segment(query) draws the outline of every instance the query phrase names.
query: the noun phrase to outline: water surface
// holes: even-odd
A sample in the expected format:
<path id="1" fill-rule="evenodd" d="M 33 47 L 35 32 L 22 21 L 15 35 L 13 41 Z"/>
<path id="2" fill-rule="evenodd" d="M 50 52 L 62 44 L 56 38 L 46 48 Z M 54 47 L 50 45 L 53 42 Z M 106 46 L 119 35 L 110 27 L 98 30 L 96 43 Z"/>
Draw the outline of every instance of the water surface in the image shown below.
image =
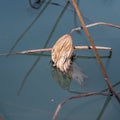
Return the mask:
<path id="1" fill-rule="evenodd" d="M 75 54 L 79 56 L 75 61 L 80 71 L 87 76 L 87 79 L 81 84 L 73 78 L 71 79 L 67 78 L 58 71 L 52 67 L 50 61 L 51 61 L 50 52 L 43 53 L 39 55 L 34 54 L 30 55 L 13 55 L 2 57 L 0 57 L 0 116 L 5 120 L 34 120 L 32 119 L 41 120 L 50 120 L 57 106 L 61 101 L 67 97 L 79 92 L 86 92 L 99 91 L 107 88 L 107 86 L 102 75 L 101 71 L 92 51 L 76 51 Z M 5 0 L 0 2 L 0 12 L 1 16 L 0 21 L 0 53 L 7 53 L 15 51 L 21 51 L 30 49 L 34 49 L 50 47 L 54 44 L 57 39 L 63 35 L 69 33 L 71 29 L 80 26 L 79 20 L 73 11 L 73 5 L 68 5 L 67 7 L 65 0 L 55 1 L 57 0 L 50 1 L 57 3 L 58 5 L 51 4 L 51 2 L 46 0 L 39 9 L 35 9 L 31 8 L 28 1 L 22 0 L 13 0 L 10 2 Z M 120 109 L 119 104 L 113 96 L 112 98 L 101 96 L 93 96 L 91 97 L 87 97 L 70 101 L 64 105 L 60 112 L 58 116 L 58 120 L 80 120 L 78 119 L 87 120 L 114 120 L 112 119 L 119 120 L 120 118 Z M 119 75 L 120 67 L 119 63 L 120 57 L 119 55 L 120 51 L 119 43 L 120 45 L 120 35 L 119 37 L 120 30 L 104 26 L 97 26 L 93 28 L 89 28 L 89 31 L 96 45 L 101 46 L 107 46 L 113 48 L 113 53 L 111 58 L 102 58 L 103 63 L 111 83 L 114 84 L 119 83 L 115 88 L 116 92 L 120 92 L 120 84 Z M 120 20 L 119 7 L 120 1 L 118 0 L 115 1 L 111 0 L 98 0 L 100 1 L 92 0 L 90 1 L 78 0 L 79 6 L 86 24 L 102 21 L 116 24 L 120 25 Z M 73 38 L 74 45 L 90 45 L 83 31 L 79 32 L 74 32 L 72 36 Z M 101 57 L 106 56 L 110 53 L 107 51 L 99 51 Z"/>

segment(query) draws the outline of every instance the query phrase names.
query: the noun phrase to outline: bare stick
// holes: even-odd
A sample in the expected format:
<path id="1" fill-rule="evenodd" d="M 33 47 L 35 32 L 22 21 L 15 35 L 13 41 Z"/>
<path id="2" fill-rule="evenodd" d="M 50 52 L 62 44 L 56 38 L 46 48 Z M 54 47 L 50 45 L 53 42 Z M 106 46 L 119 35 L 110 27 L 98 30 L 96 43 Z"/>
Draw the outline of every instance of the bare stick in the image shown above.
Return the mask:
<path id="1" fill-rule="evenodd" d="M 92 92 L 88 93 L 76 95 L 71 96 L 63 100 L 63 101 L 58 104 L 57 108 L 54 113 L 52 120 L 56 120 L 57 117 L 60 110 L 65 103 L 70 100 L 79 98 L 84 97 L 93 96 L 94 95 L 98 95 L 111 96 L 111 94 L 110 93 L 102 92 Z"/>
<path id="2" fill-rule="evenodd" d="M 120 29 L 120 26 L 118 25 L 113 24 L 104 22 L 95 22 L 97 23 L 93 23 L 85 26 L 88 27 L 86 28 L 93 27 L 99 25 L 103 25 L 116 28 Z M 74 28 L 69 32 L 71 33 L 75 31 L 77 31 L 80 30 L 78 31 L 83 30 L 83 27 L 76 27 L 78 28 Z"/>
<path id="3" fill-rule="evenodd" d="M 29 50 L 18 52 L 14 52 L 10 53 L 0 54 L 0 56 L 12 55 L 19 54 L 27 54 L 31 53 L 44 52 L 51 51 L 53 49 L 51 48 L 45 48 L 41 49 Z"/>
<path id="4" fill-rule="evenodd" d="M 18 53 L 26 54 L 31 53 L 40 52 L 44 52 L 51 51 L 53 49 L 51 48 L 44 48 L 42 49 L 30 50 L 19 52 Z"/>
<path id="5" fill-rule="evenodd" d="M 97 50 L 109 50 L 109 57 L 113 56 L 112 55 L 112 48 L 108 47 L 95 46 Z M 93 49 L 93 47 L 91 46 L 75 46 L 75 50 L 86 50 Z"/>
<path id="6" fill-rule="evenodd" d="M 14 52 L 10 53 L 0 54 L 0 56 L 12 55 L 21 54 L 27 54 L 32 53 L 45 52 L 50 51 L 53 49 L 51 48 L 44 48 L 42 49 L 29 50 L 18 52 Z M 75 46 L 75 48 L 74 46 L 75 50 L 86 50 L 93 49 L 93 47 L 91 46 Z M 99 50 L 110 50 L 112 54 L 112 48 L 108 47 L 106 47 L 96 46 L 96 49 Z"/>
<path id="7" fill-rule="evenodd" d="M 100 67 L 103 75 L 108 87 L 111 92 L 111 94 L 112 92 L 120 104 L 120 98 L 113 88 L 110 82 L 107 74 L 101 60 L 98 52 L 95 46 L 91 36 L 90 35 L 88 30 L 85 24 L 79 9 L 76 3 L 76 0 L 72 0 L 72 2 L 73 4 L 79 19 L 82 25 L 84 31 L 89 41 L 89 42 L 93 48 L 94 54 L 95 54 Z"/>
<path id="8" fill-rule="evenodd" d="M 75 46 L 75 49 L 77 50 L 81 49 L 79 50 L 86 50 L 93 49 L 93 47 L 91 46 Z M 108 47 L 106 47 L 96 46 L 96 49 L 99 50 L 112 50 L 112 48 Z"/>

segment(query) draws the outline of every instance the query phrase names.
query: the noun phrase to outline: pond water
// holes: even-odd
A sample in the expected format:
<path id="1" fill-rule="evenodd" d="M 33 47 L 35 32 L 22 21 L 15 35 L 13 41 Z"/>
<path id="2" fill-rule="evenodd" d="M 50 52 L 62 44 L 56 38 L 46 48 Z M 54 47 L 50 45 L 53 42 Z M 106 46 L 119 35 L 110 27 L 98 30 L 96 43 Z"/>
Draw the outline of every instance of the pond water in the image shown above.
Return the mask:
<path id="1" fill-rule="evenodd" d="M 54 113 L 56 109 L 58 104 L 63 100 L 69 96 L 84 92 L 94 92 L 103 90 L 107 88 L 104 78 L 101 72 L 101 70 L 92 50 L 82 50 L 74 52 L 78 56 L 74 63 L 75 67 L 77 73 L 70 77 L 65 76 L 51 65 L 50 60 L 51 62 L 50 52 L 46 52 L 39 54 L 12 55 L 6 56 L 0 56 L 0 120 L 48 120 L 52 119 Z M 0 54 L 4 53 L 15 52 L 33 49 L 45 48 L 52 47 L 56 40 L 63 35 L 69 33 L 71 29 L 77 27 L 81 26 L 76 14 L 74 13 L 74 9 L 72 3 L 67 5 L 65 0 L 58 0 L 60 1 L 52 0 L 45 0 L 45 2 L 41 3 L 39 9 L 35 9 L 31 7 L 28 0 L 14 0 L 10 1 L 6 0 L 0 0 L 0 12 L 1 16 L 0 21 Z M 57 118 L 59 120 L 108 120 L 120 120 L 120 106 L 118 102 L 115 97 L 109 97 L 97 95 L 93 96 L 85 97 L 69 101 L 62 108 Z M 99 51 L 101 58 L 112 85 L 117 85 L 113 88 L 117 91 L 115 92 L 120 92 L 120 84 L 119 75 L 120 67 L 119 63 L 120 57 L 120 30 L 115 28 L 114 28 L 101 25 L 88 29 L 94 41 L 95 45 L 111 47 L 113 50 L 112 58 L 108 58 L 109 52 L 107 51 Z M 92 0 L 78 0 L 79 7 L 82 13 L 85 23 L 88 24 L 101 21 L 115 24 L 120 25 L 120 14 L 119 10 L 120 0 L 98 0 L 100 1 Z M 74 45 L 89 45 L 89 43 L 84 32 L 82 31 L 80 32 L 74 32 L 72 35 Z M 87 76 L 84 80 L 78 78 L 82 76 L 80 75 Z M 77 74 L 77 77 L 74 76 Z"/>

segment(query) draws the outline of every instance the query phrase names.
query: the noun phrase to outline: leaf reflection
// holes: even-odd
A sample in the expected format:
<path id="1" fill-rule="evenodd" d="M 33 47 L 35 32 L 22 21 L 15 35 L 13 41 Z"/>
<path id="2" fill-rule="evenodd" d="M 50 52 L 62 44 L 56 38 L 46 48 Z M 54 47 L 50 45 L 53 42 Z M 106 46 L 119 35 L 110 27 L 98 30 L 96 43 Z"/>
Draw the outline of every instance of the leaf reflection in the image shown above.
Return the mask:
<path id="1" fill-rule="evenodd" d="M 78 65 L 74 62 L 73 62 L 70 68 L 67 73 L 64 73 L 62 72 L 58 69 L 54 67 L 52 69 L 52 74 L 53 78 L 59 85 L 62 89 L 66 90 L 70 90 L 70 86 L 73 79 L 75 81 L 81 86 L 82 85 L 84 81 L 87 77 L 82 71 Z"/>

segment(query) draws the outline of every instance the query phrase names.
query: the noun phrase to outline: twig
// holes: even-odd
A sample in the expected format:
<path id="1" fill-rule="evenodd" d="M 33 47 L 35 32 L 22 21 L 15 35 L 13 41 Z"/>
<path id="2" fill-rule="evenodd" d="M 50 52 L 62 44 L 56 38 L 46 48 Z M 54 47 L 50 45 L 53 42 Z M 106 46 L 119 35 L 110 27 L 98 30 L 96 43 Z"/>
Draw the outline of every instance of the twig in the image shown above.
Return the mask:
<path id="1" fill-rule="evenodd" d="M 75 49 L 77 50 L 81 49 L 79 50 L 86 50 L 93 49 L 93 47 L 91 46 L 75 46 Z M 96 49 L 99 50 L 108 50 L 112 51 L 112 48 L 108 47 L 106 47 L 96 46 Z"/>
<path id="2" fill-rule="evenodd" d="M 84 97 L 93 96 L 94 95 L 98 95 L 111 96 L 111 94 L 110 93 L 102 92 L 91 92 L 89 93 L 88 93 L 76 95 L 71 96 L 63 100 L 63 101 L 58 104 L 57 109 L 56 109 L 54 114 L 52 120 L 56 120 L 57 117 L 60 110 L 65 103 L 70 100 L 79 98 Z"/>
<path id="3" fill-rule="evenodd" d="M 72 0 L 72 2 L 73 4 L 79 19 L 82 25 L 84 31 L 90 43 L 93 48 L 94 53 L 100 66 L 102 73 L 107 84 L 109 89 L 111 92 L 111 94 L 112 92 L 120 104 L 120 98 L 113 88 L 110 82 L 109 83 L 109 79 L 104 67 L 101 60 L 98 52 L 95 46 L 91 36 L 90 35 L 85 24 L 80 12 L 78 7 L 76 3 L 76 0 Z"/>
<path id="4" fill-rule="evenodd" d="M 42 49 L 29 50 L 18 52 L 14 52 L 10 53 L 0 54 L 0 56 L 14 55 L 19 54 L 27 54 L 41 52 L 45 52 L 50 51 L 53 49 L 51 48 L 44 48 Z M 75 46 L 75 48 L 74 46 L 75 50 L 86 50 L 93 49 L 93 47 L 91 46 Z M 108 47 L 106 47 L 96 46 L 96 49 L 99 50 L 109 50 L 110 52 L 110 57 L 112 54 L 112 48 Z"/>
<path id="5" fill-rule="evenodd" d="M 103 25 L 116 28 L 120 29 L 120 26 L 118 25 L 113 24 L 104 22 L 97 22 L 95 23 L 94 23 L 86 25 L 87 28 L 92 27 L 99 25 Z M 78 31 L 83 30 L 83 27 L 76 27 L 78 28 L 74 28 L 69 32 L 71 33 L 75 31 L 77 31 L 80 30 Z"/>

